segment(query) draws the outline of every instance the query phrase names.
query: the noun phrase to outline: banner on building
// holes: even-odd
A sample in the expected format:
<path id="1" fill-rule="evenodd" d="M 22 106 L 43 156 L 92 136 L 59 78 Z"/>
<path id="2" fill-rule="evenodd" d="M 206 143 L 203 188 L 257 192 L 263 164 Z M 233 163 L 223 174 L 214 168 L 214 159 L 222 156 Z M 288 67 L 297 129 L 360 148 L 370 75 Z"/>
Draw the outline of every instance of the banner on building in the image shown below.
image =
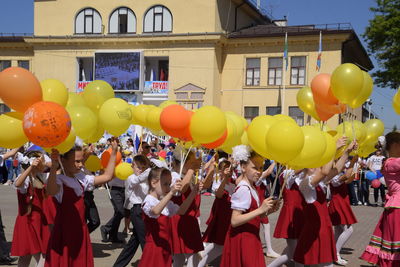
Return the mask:
<path id="1" fill-rule="evenodd" d="M 167 81 L 145 81 L 144 88 L 144 93 L 157 94 L 168 94 L 168 90 L 169 82 Z"/>
<path id="2" fill-rule="evenodd" d="M 87 84 L 88 84 L 93 81 L 78 81 L 76 87 L 76 93 L 79 93 L 83 92 L 83 91 Z"/>

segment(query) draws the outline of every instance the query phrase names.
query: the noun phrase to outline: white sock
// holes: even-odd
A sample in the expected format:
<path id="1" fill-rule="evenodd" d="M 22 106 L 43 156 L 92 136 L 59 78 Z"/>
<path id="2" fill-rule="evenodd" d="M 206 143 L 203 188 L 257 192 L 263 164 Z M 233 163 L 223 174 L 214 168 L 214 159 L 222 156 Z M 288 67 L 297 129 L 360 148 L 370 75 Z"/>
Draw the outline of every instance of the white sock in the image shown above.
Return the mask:
<path id="1" fill-rule="evenodd" d="M 348 225 L 343 225 L 343 227 L 344 231 L 339 235 L 336 244 L 337 254 L 339 255 L 341 250 L 343 246 L 348 240 L 352 234 L 353 232 L 353 228 L 351 225 L 347 226 Z"/>
<path id="2" fill-rule="evenodd" d="M 198 253 L 193 253 L 195 254 L 184 254 L 188 256 L 187 259 L 188 259 L 187 263 L 187 267 L 197 267 L 199 263 L 200 259 L 200 257 Z"/>
<path id="3" fill-rule="evenodd" d="M 173 267 L 183 267 L 185 263 L 185 254 L 177 254 L 173 255 Z"/>
<path id="4" fill-rule="evenodd" d="M 198 267 L 203 267 L 210 262 L 211 262 L 219 256 L 222 255 L 223 250 L 223 246 L 215 244 L 216 243 L 209 243 L 205 248 L 203 252 L 203 256 L 201 260 L 198 265 Z"/>
<path id="5" fill-rule="evenodd" d="M 267 224 L 262 224 L 264 229 L 264 233 L 265 239 L 266 244 L 267 254 L 279 254 L 275 252 L 272 248 L 271 236 L 270 229 L 270 225 L 269 223 Z"/>
<path id="6" fill-rule="evenodd" d="M 45 255 L 41 254 L 40 253 L 39 260 L 38 259 L 37 263 L 36 267 L 44 267 L 45 263 Z"/>
<path id="7" fill-rule="evenodd" d="M 268 267 L 278 267 L 283 265 L 284 264 L 289 262 L 293 258 L 297 243 L 297 239 L 286 239 L 287 245 L 287 246 L 284 250 L 281 256 L 277 258 L 268 265 Z"/>

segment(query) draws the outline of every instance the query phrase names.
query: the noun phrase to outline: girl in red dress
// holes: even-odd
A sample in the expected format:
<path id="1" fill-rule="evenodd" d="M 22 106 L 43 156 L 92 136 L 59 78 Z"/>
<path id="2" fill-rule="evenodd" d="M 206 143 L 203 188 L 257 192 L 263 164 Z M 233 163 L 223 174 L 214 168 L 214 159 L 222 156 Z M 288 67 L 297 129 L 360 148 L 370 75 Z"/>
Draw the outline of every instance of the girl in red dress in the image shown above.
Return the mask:
<path id="1" fill-rule="evenodd" d="M 215 176 L 222 181 L 215 193 L 215 199 L 208 219 L 206 223 L 208 226 L 203 236 L 203 242 L 209 243 L 205 248 L 200 262 L 198 266 L 202 267 L 222 254 L 223 247 L 225 239 L 230 223 L 232 211 L 230 207 L 230 200 L 235 188 L 235 184 L 232 180 L 232 170 L 231 163 L 227 160 L 222 160 L 218 165 L 219 173 Z"/>
<path id="2" fill-rule="evenodd" d="M 293 171 L 295 170 L 284 170 L 282 176 L 286 177 L 286 184 L 281 186 L 285 186 L 283 190 L 283 205 L 276 224 L 274 235 L 275 238 L 282 238 L 286 239 L 287 246 L 280 257 L 270 263 L 268 267 L 277 267 L 287 263 L 292 260 L 303 225 L 303 206 L 305 206 L 305 201 L 299 189 L 299 185 L 304 177 L 304 173 L 303 170 Z"/>
<path id="3" fill-rule="evenodd" d="M 388 158 L 383 162 L 382 171 L 388 190 L 384 210 L 378 223 L 373 233 L 369 243 L 361 257 L 364 260 L 374 265 L 377 265 L 383 267 L 395 267 L 400 266 L 400 245 L 399 247 L 400 233 L 399 223 L 400 219 L 400 132 L 390 132 L 385 137 L 385 145 L 383 140 L 380 141 L 388 154 Z"/>
<path id="4" fill-rule="evenodd" d="M 43 155 L 39 152 L 34 152 L 35 154 L 30 157 L 31 164 L 25 170 L 16 180 L 14 184 L 17 189 L 18 201 L 18 215 L 16 219 L 11 250 L 11 255 L 15 256 L 19 256 L 18 266 L 29 266 L 32 257 L 35 259 L 37 266 L 44 266 L 44 256 L 46 253 L 48 241 L 50 236 L 50 232 L 43 208 L 43 203 L 46 196 L 44 186 L 47 178 L 47 174 L 43 173 L 46 167 Z"/>
<path id="5" fill-rule="evenodd" d="M 65 174 L 55 175 L 59 166 L 59 155 L 57 150 L 53 150 L 51 156 L 52 162 L 47 187 L 48 195 L 54 195 L 58 203 L 58 207 L 53 230 L 51 234 L 50 240 L 46 256 L 45 266 L 52 267 L 79 267 L 83 266 L 90 267 L 94 266 L 91 241 L 86 222 L 84 199 L 84 190 L 90 190 L 96 185 L 103 184 L 111 180 L 114 172 L 116 155 L 118 147 L 117 141 L 113 140 L 111 145 L 112 151 L 109 161 L 104 173 L 99 176 L 86 175 L 80 170 L 83 166 L 84 154 L 81 147 L 77 147 L 72 149 L 61 157 L 61 161 Z"/>
<path id="6" fill-rule="evenodd" d="M 347 148 L 333 168 L 333 160 L 321 168 L 313 169 L 304 169 L 305 178 L 300 183 L 299 188 L 306 202 L 303 213 L 304 223 L 302 230 L 300 234 L 294 255 L 294 260 L 297 266 L 309 265 L 332 266 L 337 259 L 336 249 L 332 226 L 328 210 L 326 196 L 328 182 L 341 171 L 345 163 L 351 150 L 357 146 L 354 140 Z M 342 137 L 337 142 L 337 150 L 346 144 L 348 138 Z"/>
<path id="7" fill-rule="evenodd" d="M 231 198 L 231 208 L 232 210 L 231 223 L 226 237 L 220 267 L 238 267 L 242 266 L 255 267 L 264 267 L 266 265 L 261 242 L 259 234 L 261 221 L 261 216 L 265 216 L 268 212 L 272 212 L 277 210 L 279 202 L 275 201 L 270 197 L 261 202 L 260 201 L 256 190 L 254 184 L 260 177 L 263 169 L 263 158 L 254 152 L 250 153 L 248 147 L 243 145 L 234 147 L 233 156 L 235 161 L 240 161 L 242 172 L 242 177 L 236 188 L 234 193 Z"/>
<path id="8" fill-rule="evenodd" d="M 261 202 L 265 199 L 266 193 L 267 192 L 269 193 L 267 194 L 272 196 L 271 191 L 270 185 L 266 180 L 269 175 L 273 172 L 275 166 L 275 162 L 273 162 L 262 174 L 260 178 L 255 184 L 256 188 L 260 201 Z M 261 223 L 263 227 L 263 231 L 265 240 L 267 253 L 266 253 L 268 257 L 275 258 L 279 257 L 280 255 L 274 251 L 272 247 L 271 234 L 271 227 L 269 221 L 268 216 L 263 216 L 265 217 L 261 218 Z"/>
<path id="9" fill-rule="evenodd" d="M 185 259 L 187 259 L 187 266 L 192 267 L 197 266 L 200 260 L 198 253 L 204 249 L 202 241 L 200 228 L 197 217 L 199 215 L 200 203 L 201 199 L 199 194 L 196 194 L 195 198 L 184 215 L 176 215 L 171 218 L 172 234 L 173 267 L 182 267 L 185 263 Z M 173 197 L 172 200 L 175 204 L 180 205 L 188 198 L 191 193 L 190 183 L 195 176 L 201 165 L 201 159 L 196 158 L 195 153 L 190 152 L 186 161 L 183 167 L 184 178 L 182 180 L 182 194 Z M 174 182 L 181 179 L 179 177 L 175 177 Z"/>
<path id="10" fill-rule="evenodd" d="M 144 200 L 143 205 L 144 219 L 146 227 L 146 241 L 142 256 L 138 267 L 156 266 L 163 267 L 161 266 L 170 267 L 172 264 L 171 232 L 170 217 L 176 214 L 184 214 L 191 204 L 201 188 L 201 184 L 194 185 L 190 194 L 180 206 L 174 204 L 171 200 L 175 193 L 180 191 L 182 187 L 181 181 L 177 181 L 171 188 L 171 183 L 172 179 L 170 170 L 156 167 L 151 170 L 148 177 L 149 189 L 150 187 L 149 193 Z"/>
<path id="11" fill-rule="evenodd" d="M 349 164 L 345 173 L 341 173 L 335 176 L 331 181 L 330 185 L 331 195 L 331 199 L 328 210 L 334 228 L 336 244 L 337 255 L 337 259 L 336 263 L 339 265 L 345 265 L 349 262 L 341 258 L 340 253 L 341 249 L 345 243 L 350 237 L 353 232 L 352 224 L 355 224 L 357 221 L 353 213 L 350 205 L 348 189 L 347 184 L 351 183 L 354 177 L 353 172 L 353 168 L 359 157 L 354 157 Z"/>

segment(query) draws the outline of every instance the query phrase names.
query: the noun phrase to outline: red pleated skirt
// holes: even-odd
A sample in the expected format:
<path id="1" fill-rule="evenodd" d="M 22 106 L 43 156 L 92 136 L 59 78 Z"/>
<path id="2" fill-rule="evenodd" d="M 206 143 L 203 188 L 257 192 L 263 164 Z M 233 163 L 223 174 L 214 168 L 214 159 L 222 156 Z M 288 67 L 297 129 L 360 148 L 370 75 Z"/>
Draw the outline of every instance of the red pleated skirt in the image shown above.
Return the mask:
<path id="1" fill-rule="evenodd" d="M 302 230 L 304 222 L 303 215 L 303 207 L 305 203 L 304 199 L 299 190 L 298 186 L 295 182 L 290 189 L 285 188 L 283 192 L 283 205 L 280 212 L 276 225 L 274 233 L 274 238 L 294 239 L 298 239 Z"/>
<path id="2" fill-rule="evenodd" d="M 328 210 L 333 226 L 340 225 L 349 225 L 357 223 L 356 218 L 351 208 L 349 200 L 347 184 L 344 183 L 338 187 L 330 186 L 332 194 L 332 198 L 329 204 Z"/>
<path id="3" fill-rule="evenodd" d="M 47 220 L 48 224 L 54 224 L 55 219 L 56 215 L 57 207 L 58 204 L 56 199 L 55 198 L 51 196 L 48 196 L 44 199 L 43 204 L 43 210 Z"/>
<path id="4" fill-rule="evenodd" d="M 383 267 L 396 267 L 400 266 L 400 230 L 399 226 L 400 216 L 400 209 L 390 208 L 389 209 L 385 209 L 374 231 L 369 243 L 361 257 L 364 260 L 372 264 L 377 265 Z"/>
<path id="5" fill-rule="evenodd" d="M 217 198 L 215 199 L 211 210 L 210 215 L 206 223 L 208 226 L 202 238 L 203 242 L 214 243 L 220 245 L 224 245 L 226 235 L 228 231 L 230 225 L 232 212 L 230 205 L 231 205 L 229 193 L 225 191 L 222 198 Z"/>

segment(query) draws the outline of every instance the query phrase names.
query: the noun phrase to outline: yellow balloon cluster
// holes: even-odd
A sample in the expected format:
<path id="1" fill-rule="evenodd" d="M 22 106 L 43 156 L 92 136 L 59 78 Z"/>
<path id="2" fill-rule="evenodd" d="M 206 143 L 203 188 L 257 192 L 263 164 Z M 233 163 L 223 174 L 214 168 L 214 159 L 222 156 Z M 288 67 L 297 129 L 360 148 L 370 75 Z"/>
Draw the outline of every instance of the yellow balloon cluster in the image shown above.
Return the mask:
<path id="1" fill-rule="evenodd" d="M 115 169 L 115 175 L 118 179 L 122 180 L 126 180 L 129 176 L 133 174 L 133 170 L 131 164 L 124 162 L 119 164 L 118 164 Z"/>
<path id="2" fill-rule="evenodd" d="M 101 169 L 102 168 L 100 159 L 96 156 L 94 155 L 90 155 L 87 159 L 85 163 L 85 168 L 92 172 L 95 172 Z"/>
<path id="3" fill-rule="evenodd" d="M 118 98 L 110 98 L 103 103 L 99 111 L 99 118 L 100 124 L 106 131 L 115 136 L 118 136 L 124 133 L 129 127 L 131 123 L 132 119 L 132 111 L 129 105 L 125 100 Z"/>
<path id="4" fill-rule="evenodd" d="M 42 93 L 43 101 L 48 101 L 57 103 L 63 106 L 66 106 L 69 96 L 68 91 L 64 84 L 60 81 L 55 79 L 47 79 L 40 82 L 40 84 L 42 89 Z"/>
<path id="5" fill-rule="evenodd" d="M 4 114 L 0 115 L 0 128 L 2 129 L 0 132 L 0 147 L 9 148 L 16 148 L 21 146 L 29 140 L 24 133 L 22 124 L 23 118 L 23 114 L 16 112 L 9 112 Z"/>

